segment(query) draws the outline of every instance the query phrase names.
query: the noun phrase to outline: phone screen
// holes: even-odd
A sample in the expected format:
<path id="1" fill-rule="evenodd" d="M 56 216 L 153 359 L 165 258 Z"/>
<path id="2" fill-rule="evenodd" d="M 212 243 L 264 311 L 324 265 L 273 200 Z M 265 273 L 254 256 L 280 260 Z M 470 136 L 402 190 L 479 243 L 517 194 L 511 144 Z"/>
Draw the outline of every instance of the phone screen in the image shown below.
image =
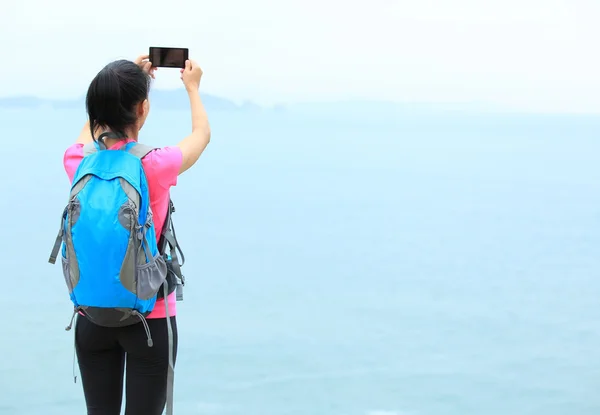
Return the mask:
<path id="1" fill-rule="evenodd" d="M 154 67 L 183 68 L 185 67 L 185 62 L 188 58 L 188 48 L 155 47 L 150 47 L 149 54 L 149 59 Z"/>

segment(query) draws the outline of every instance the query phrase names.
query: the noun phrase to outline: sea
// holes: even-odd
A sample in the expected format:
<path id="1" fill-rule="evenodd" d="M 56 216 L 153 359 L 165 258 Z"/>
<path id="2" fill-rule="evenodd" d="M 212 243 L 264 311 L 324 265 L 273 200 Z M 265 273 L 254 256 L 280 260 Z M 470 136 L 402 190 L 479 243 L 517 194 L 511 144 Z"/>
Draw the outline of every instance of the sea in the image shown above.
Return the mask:
<path id="1" fill-rule="evenodd" d="M 233 415 L 599 415 L 600 407 L 600 116 L 397 109 L 390 112 L 331 106 L 325 111 L 309 105 L 276 110 L 209 111 L 213 139 L 195 167 L 182 175 L 171 194 L 177 209 L 173 220 L 186 260 L 184 301 L 177 304 L 180 344 L 175 374 L 175 410 L 176 414 Z M 65 149 L 75 141 L 85 121 L 85 110 L 0 108 L 0 214 L 4 236 L 0 241 L 4 267 L 0 351 L 0 415 L 84 415 L 85 405 L 80 381 L 73 378 L 73 333 L 65 331 L 72 311 L 60 266 L 47 263 L 70 187 L 61 163 Z M 151 110 L 140 141 L 157 146 L 174 145 L 190 132 L 190 113 L 182 110 Z"/>

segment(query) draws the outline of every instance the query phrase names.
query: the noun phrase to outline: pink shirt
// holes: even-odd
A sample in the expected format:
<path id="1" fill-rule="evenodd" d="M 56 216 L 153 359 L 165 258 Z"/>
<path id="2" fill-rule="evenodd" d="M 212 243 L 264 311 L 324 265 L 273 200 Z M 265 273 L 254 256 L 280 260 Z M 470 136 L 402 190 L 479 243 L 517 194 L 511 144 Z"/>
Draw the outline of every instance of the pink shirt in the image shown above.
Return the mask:
<path id="1" fill-rule="evenodd" d="M 150 202 L 155 223 L 156 237 L 158 242 L 167 213 L 170 196 L 170 187 L 176 185 L 179 171 L 183 160 L 181 151 L 177 146 L 160 148 L 151 152 L 141 161 L 147 178 L 150 196 Z M 71 183 L 78 167 L 83 157 L 83 144 L 77 143 L 68 148 L 65 152 L 63 162 L 65 170 Z M 166 318 L 166 313 L 164 299 L 159 299 L 156 303 L 154 309 L 146 318 Z M 169 315 L 173 317 L 176 313 L 176 295 L 174 291 L 168 297 Z M 134 140 L 121 141 L 109 148 L 109 150 L 119 149 L 125 144 Z"/>

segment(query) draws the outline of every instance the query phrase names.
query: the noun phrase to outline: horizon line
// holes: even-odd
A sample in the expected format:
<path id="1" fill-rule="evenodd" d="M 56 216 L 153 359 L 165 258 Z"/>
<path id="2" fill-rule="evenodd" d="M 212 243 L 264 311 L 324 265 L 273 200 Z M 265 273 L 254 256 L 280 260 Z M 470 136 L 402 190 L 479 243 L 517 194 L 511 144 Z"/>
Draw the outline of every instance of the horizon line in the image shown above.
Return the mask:
<path id="1" fill-rule="evenodd" d="M 518 108 L 487 101 L 461 101 L 457 100 L 451 101 L 427 101 L 421 100 L 401 101 L 360 97 L 345 98 L 335 97 L 329 99 L 292 101 L 280 101 L 268 105 L 260 104 L 251 99 L 234 99 L 211 92 L 200 91 L 201 95 L 229 102 L 237 107 L 253 106 L 265 109 L 292 108 L 302 106 L 318 105 L 371 104 L 385 105 L 391 107 L 400 107 L 413 105 L 429 107 L 433 110 L 442 110 L 450 112 L 471 112 L 499 114 L 528 115 L 558 115 L 581 116 L 600 116 L 600 112 L 591 110 L 542 110 Z M 0 101 L 15 99 L 33 99 L 42 101 L 69 102 L 74 102 L 85 99 L 85 94 L 67 97 L 45 97 L 32 94 L 18 94 L 0 95 Z M 153 91 L 170 92 L 178 92 L 186 89 L 180 86 L 175 88 L 151 88 L 150 95 Z"/>

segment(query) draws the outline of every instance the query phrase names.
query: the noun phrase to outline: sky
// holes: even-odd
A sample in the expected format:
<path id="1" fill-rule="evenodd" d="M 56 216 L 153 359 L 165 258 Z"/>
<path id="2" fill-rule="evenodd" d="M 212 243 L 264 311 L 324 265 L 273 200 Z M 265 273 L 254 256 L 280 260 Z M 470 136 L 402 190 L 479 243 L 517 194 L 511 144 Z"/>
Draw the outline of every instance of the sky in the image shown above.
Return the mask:
<path id="1" fill-rule="evenodd" d="M 0 13 L 0 33 L 4 54 L 0 71 L 0 96 L 29 94 L 45 97 L 75 97 L 83 95 L 91 79 L 106 63 L 119 58 L 133 59 L 151 46 L 189 47 L 191 57 L 203 67 L 202 90 L 237 101 L 251 100 L 264 105 L 281 103 L 354 99 L 383 100 L 399 102 L 473 103 L 536 111 L 600 112 L 600 56 L 597 45 L 600 34 L 600 0 L 586 0 L 221 0 L 217 2 L 136 0 L 90 2 L 78 0 L 58 0 L 51 2 L 39 0 L 11 0 Z M 159 69 L 154 87 L 171 89 L 182 86 L 177 69 Z"/>

